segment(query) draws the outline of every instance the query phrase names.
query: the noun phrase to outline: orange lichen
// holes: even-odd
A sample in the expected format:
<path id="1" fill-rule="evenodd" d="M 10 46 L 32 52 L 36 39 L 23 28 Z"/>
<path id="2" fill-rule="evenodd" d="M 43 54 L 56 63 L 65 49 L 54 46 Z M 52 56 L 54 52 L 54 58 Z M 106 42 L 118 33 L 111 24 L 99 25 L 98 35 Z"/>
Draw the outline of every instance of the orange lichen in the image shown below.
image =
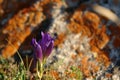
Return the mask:
<path id="1" fill-rule="evenodd" d="M 61 33 L 61 35 L 60 33 L 54 43 L 54 46 L 57 46 L 64 42 L 66 35 L 63 33 Z"/>
<path id="2" fill-rule="evenodd" d="M 3 57 L 6 58 L 13 56 L 16 51 L 17 53 L 18 48 L 19 48 L 21 43 L 25 40 L 26 37 L 30 35 L 31 32 L 29 28 L 28 29 L 27 27 L 25 32 L 17 33 L 16 32 L 16 36 L 13 36 L 13 35 L 10 37 L 9 35 L 8 40 L 9 40 L 7 45 L 6 46 L 2 51 L 3 52 L 1 52 Z M 16 37 L 13 39 L 10 38 L 13 37 L 11 38 Z"/>
<path id="3" fill-rule="evenodd" d="M 80 33 L 81 31 L 82 35 L 83 36 L 87 36 L 92 38 L 90 42 L 91 47 L 94 46 L 95 46 L 99 49 L 103 49 L 106 45 L 108 43 L 109 39 L 108 35 L 106 33 L 106 29 L 105 25 L 100 25 L 103 27 L 99 28 L 100 24 L 100 19 L 96 14 L 89 11 L 83 13 L 79 8 L 78 11 L 77 9 L 70 20 L 70 25 L 69 23 L 68 27 L 70 30 L 71 31 L 74 33 Z"/>
<path id="4" fill-rule="evenodd" d="M 70 20 L 70 23 L 68 24 L 68 28 L 71 32 L 76 33 L 76 34 L 81 32 L 83 34 L 80 36 L 87 36 L 91 38 L 90 43 L 89 41 L 91 48 L 91 49 L 93 52 L 94 57 L 96 60 L 96 62 L 100 63 L 104 63 L 102 64 L 106 67 L 108 67 L 108 66 L 110 62 L 109 56 L 108 52 L 106 52 L 103 50 L 101 49 L 105 48 L 105 47 L 109 41 L 110 39 L 108 35 L 106 33 L 106 25 L 102 24 L 101 19 L 98 15 L 92 12 L 88 11 L 85 12 L 81 11 L 82 10 L 78 8 L 73 14 Z M 81 71 L 82 71 L 85 76 L 90 76 L 91 71 L 92 72 L 94 73 L 98 71 L 99 69 L 99 64 L 95 64 L 95 62 L 89 62 L 87 57 L 83 57 L 83 55 L 79 57 L 83 58 L 82 59 L 80 63 L 82 64 L 79 67 Z M 75 57 L 76 56 L 72 56 L 73 60 Z M 88 67 L 92 67 L 90 69 L 90 71 Z"/>
<path id="5" fill-rule="evenodd" d="M 74 33 L 80 33 L 78 32 L 82 31 L 82 27 L 78 24 L 73 22 L 74 23 L 69 24 L 68 26 L 70 30 Z"/>
<path id="6" fill-rule="evenodd" d="M 87 57 L 83 57 L 81 61 L 81 65 L 79 67 L 82 72 L 83 72 L 84 76 L 89 77 L 93 75 L 90 73 L 96 73 L 100 68 L 96 63 L 96 62 L 89 61 L 89 58 Z"/>
<path id="7" fill-rule="evenodd" d="M 104 75 L 108 78 L 111 78 L 112 76 L 112 74 L 108 73 Z"/>
<path id="8" fill-rule="evenodd" d="M 70 78 L 75 78 L 76 76 L 76 74 L 71 72 L 72 73 L 69 72 L 65 74 Z"/>
<path id="9" fill-rule="evenodd" d="M 24 41 L 31 33 L 33 29 L 35 29 L 40 22 L 44 19 L 44 16 L 41 10 L 39 9 L 41 8 L 39 5 L 39 8 L 37 8 L 33 6 L 32 6 L 28 8 L 26 8 L 20 11 L 15 15 L 14 14 L 13 19 L 12 17 L 1 31 L 1 35 L 9 35 L 3 40 L 8 39 L 8 42 L 11 42 L 11 47 L 9 43 L 6 44 L 6 47 L 3 48 L 1 52 L 4 57 L 6 58 L 11 56 L 15 54 L 15 53 L 18 49 L 20 46 Z M 27 10 L 26 13 L 23 14 L 23 13 L 26 9 Z"/>
<path id="10" fill-rule="evenodd" d="M 50 73 L 51 77 L 52 75 L 54 79 L 55 78 L 57 80 L 59 80 L 59 73 L 57 71 L 53 70 L 51 70 Z"/>
<path id="11" fill-rule="evenodd" d="M 83 12 L 81 11 L 75 11 L 75 12 L 72 17 L 71 20 L 72 21 L 83 25 L 83 23 L 84 23 L 82 18 Z"/>
<path id="12" fill-rule="evenodd" d="M 88 61 L 89 58 L 87 57 L 83 57 L 83 59 L 81 61 L 81 66 L 79 66 L 80 70 L 82 71 L 84 75 L 88 77 L 89 75 L 90 77 L 90 72 L 88 66 L 89 66 Z"/>
<path id="13" fill-rule="evenodd" d="M 99 66 L 94 63 L 96 62 L 89 62 L 89 64 L 91 67 L 91 71 L 92 73 L 96 73 L 100 68 Z"/>
<path id="14" fill-rule="evenodd" d="M 74 55 L 74 54 L 70 57 L 74 60 L 75 60 L 77 56 L 78 55 Z"/>
<path id="15" fill-rule="evenodd" d="M 106 68 L 107 67 L 108 67 L 110 63 L 109 53 L 104 51 L 101 51 L 97 54 L 99 55 L 96 59 L 97 61 L 104 64 Z"/>
<path id="16" fill-rule="evenodd" d="M 99 29 L 98 27 L 100 23 L 100 19 L 95 13 L 89 12 L 89 11 L 84 13 L 80 10 L 79 9 L 76 11 L 75 12 L 70 20 L 70 24 L 68 26 L 72 32 L 77 33 L 82 32 L 84 36 L 85 35 L 86 35 L 90 37 L 91 36 L 95 34 L 95 32 L 96 34 Z"/>
<path id="17" fill-rule="evenodd" d="M 14 55 L 14 54 L 16 51 L 17 50 L 18 50 L 20 46 L 25 40 L 28 36 L 30 36 L 32 31 L 38 29 L 38 26 L 41 22 L 42 21 L 46 18 L 44 17 L 52 17 L 50 16 L 51 14 L 51 10 L 54 4 L 51 3 L 53 3 L 60 4 L 58 3 L 62 4 L 59 2 L 63 2 L 60 0 L 44 0 L 42 1 L 37 1 L 37 2 L 32 4 L 31 7 L 29 4 L 29 6 L 22 9 L 18 12 L 9 20 L 8 20 L 7 24 L 3 27 L 0 33 L 1 33 L 0 35 L 4 35 L 5 36 L 7 35 L 6 39 L 9 39 L 7 40 L 13 44 L 14 47 L 15 45 L 16 50 L 12 49 L 14 48 L 8 48 L 11 46 L 8 47 L 9 44 L 8 43 L 4 44 L 6 45 L 1 51 L 5 58 L 5 54 L 6 56 L 6 57 Z M 59 38 L 59 40 L 56 40 L 55 45 L 56 45 L 63 42 L 65 35 L 63 35 L 61 34 Z M 16 5 L 17 3 L 17 1 L 15 0 L 15 4 L 16 2 L 15 6 L 18 6 Z M 6 40 L 5 39 L 1 39 L 0 41 Z M 28 2 L 32 0 L 27 0 Z M 27 43 L 29 42 L 30 44 L 30 39 Z M 16 9 L 18 7 L 14 8 Z M 32 33 L 35 34 L 37 33 Z M 11 49 L 11 51 L 9 50 Z M 9 52 L 9 56 L 8 54 Z"/>
<path id="18" fill-rule="evenodd" d="M 79 58 L 80 57 L 83 57 L 83 53 L 79 52 L 81 53 L 78 53 Z"/>
<path id="19" fill-rule="evenodd" d="M 91 49 L 93 52 L 97 52 L 97 53 L 101 50 L 94 45 L 91 45 Z M 91 40 L 91 44 L 95 42 L 94 41 L 92 42 Z"/>
<path id="20" fill-rule="evenodd" d="M 94 13 L 87 11 L 89 12 L 85 12 L 83 18 L 85 25 L 86 25 L 91 28 L 88 29 L 93 28 L 94 30 L 98 29 L 99 23 L 100 25 L 100 18 Z"/>
<path id="21" fill-rule="evenodd" d="M 100 49 L 103 49 L 108 42 L 109 41 L 109 37 L 105 34 L 107 33 L 100 33 L 94 37 L 95 38 L 91 40 L 90 43 L 92 45 L 94 45 Z"/>
<path id="22" fill-rule="evenodd" d="M 71 31 L 74 33 L 77 33 L 82 32 L 82 36 L 83 35 L 91 36 L 92 34 L 92 33 L 88 26 L 84 25 L 85 23 L 84 18 L 83 20 L 84 14 L 83 15 L 82 11 L 76 11 L 73 15 L 71 19 L 70 18 L 71 21 L 69 25 L 68 26 L 68 27 L 70 30 Z"/>
<path id="23" fill-rule="evenodd" d="M 3 52 L 5 53 L 1 55 L 6 58 L 6 57 L 10 57 L 12 55 L 16 52 L 16 49 L 10 45 L 6 45 L 8 46 L 3 50 L 2 49 L 2 54 Z M 9 52 L 10 53 L 7 52 L 8 50 Z"/>

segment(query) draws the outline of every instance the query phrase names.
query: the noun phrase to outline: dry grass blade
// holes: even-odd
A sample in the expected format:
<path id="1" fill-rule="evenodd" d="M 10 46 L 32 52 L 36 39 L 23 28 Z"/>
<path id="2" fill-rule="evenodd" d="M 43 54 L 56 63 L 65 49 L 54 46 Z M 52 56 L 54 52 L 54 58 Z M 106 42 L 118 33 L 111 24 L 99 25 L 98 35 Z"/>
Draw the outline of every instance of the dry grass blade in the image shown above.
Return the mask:
<path id="1" fill-rule="evenodd" d="M 93 10 L 99 14 L 112 21 L 118 25 L 120 25 L 120 20 L 118 16 L 110 10 L 97 4 L 96 4 L 92 6 Z"/>

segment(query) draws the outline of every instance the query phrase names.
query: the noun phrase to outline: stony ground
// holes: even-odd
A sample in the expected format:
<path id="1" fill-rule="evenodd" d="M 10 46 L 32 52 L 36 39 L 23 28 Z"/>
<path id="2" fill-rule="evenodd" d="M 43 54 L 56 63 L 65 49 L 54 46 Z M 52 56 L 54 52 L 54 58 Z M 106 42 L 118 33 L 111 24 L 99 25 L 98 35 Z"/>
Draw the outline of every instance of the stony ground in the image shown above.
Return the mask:
<path id="1" fill-rule="evenodd" d="M 120 69 L 119 71 L 120 63 L 120 53 L 120 27 L 119 23 L 120 11 L 119 12 L 120 7 L 119 0 L 99 0 L 101 1 L 95 0 L 96 1 L 92 0 L 91 1 L 85 0 L 80 0 L 82 1 L 76 0 L 51 0 L 53 1 L 47 0 L 35 0 L 34 2 L 30 2 L 33 0 L 28 0 L 24 1 L 14 0 L 9 3 L 9 0 L 5 0 L 3 1 L 1 0 L 0 23 L 1 27 L 0 32 L 0 47 L 1 55 L 5 57 L 6 58 L 13 56 L 18 49 L 22 56 L 27 55 L 32 56 L 33 52 L 33 51 L 30 45 L 30 40 L 31 42 L 32 37 L 40 38 L 39 36 L 39 32 L 42 31 L 49 32 L 55 39 L 54 49 L 52 53 L 48 59 L 47 64 L 49 66 L 55 67 L 56 68 L 54 72 L 55 76 L 56 79 L 60 79 L 64 78 L 66 80 L 74 80 L 75 74 L 71 73 L 70 72 L 70 66 L 74 66 L 82 72 L 82 74 L 79 73 L 78 75 L 82 75 L 84 80 L 120 80 Z M 100 4 L 96 6 L 95 4 Z M 99 9 L 98 6 L 102 8 Z M 17 5 L 12 5 L 12 4 L 16 4 Z M 20 6 L 23 5 L 25 6 Z M 95 10 L 98 9 L 100 10 Z"/>

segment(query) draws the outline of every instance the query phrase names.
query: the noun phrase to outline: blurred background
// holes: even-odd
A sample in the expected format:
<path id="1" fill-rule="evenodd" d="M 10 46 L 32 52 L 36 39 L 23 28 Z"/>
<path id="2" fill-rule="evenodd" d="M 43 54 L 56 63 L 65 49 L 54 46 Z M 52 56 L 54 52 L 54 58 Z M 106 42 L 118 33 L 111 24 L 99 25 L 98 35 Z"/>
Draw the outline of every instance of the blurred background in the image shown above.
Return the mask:
<path id="1" fill-rule="evenodd" d="M 120 80 L 120 75 L 116 72 L 113 70 L 119 67 L 120 65 L 120 31 L 120 0 L 0 0 L 0 54 L 5 58 L 13 57 L 15 56 L 17 51 L 20 53 L 23 58 L 27 55 L 31 57 L 33 56 L 33 50 L 31 46 L 31 40 L 33 37 L 39 39 L 41 38 L 40 33 L 41 31 L 46 32 L 47 32 L 52 35 L 55 39 L 53 54 L 49 57 L 49 61 L 46 64 L 51 65 L 56 62 L 62 59 L 63 61 L 64 59 L 63 64 L 67 64 L 64 66 L 60 66 L 58 70 L 59 73 L 61 69 L 67 69 L 63 67 L 67 67 L 70 65 L 74 65 L 80 68 L 86 78 L 87 77 L 92 76 L 92 80 L 94 76 L 95 77 L 102 79 L 101 76 L 104 78 L 106 79 L 106 76 L 112 80 L 111 76 L 117 75 Z M 103 71 L 99 74 L 97 74 L 101 71 Z M 62 74 L 65 71 L 63 70 Z M 103 76 L 104 73 L 104 77 Z"/>

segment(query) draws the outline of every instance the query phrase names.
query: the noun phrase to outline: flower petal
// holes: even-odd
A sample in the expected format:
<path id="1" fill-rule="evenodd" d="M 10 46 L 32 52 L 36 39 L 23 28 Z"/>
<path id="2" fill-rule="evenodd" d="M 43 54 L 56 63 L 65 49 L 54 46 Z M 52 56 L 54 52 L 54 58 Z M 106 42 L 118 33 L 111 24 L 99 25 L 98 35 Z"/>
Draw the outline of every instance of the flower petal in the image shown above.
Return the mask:
<path id="1" fill-rule="evenodd" d="M 43 53 L 45 52 L 50 41 L 51 40 L 51 36 L 47 33 L 45 33 L 41 32 L 42 39 L 37 42 L 41 45 Z"/>
<path id="2" fill-rule="evenodd" d="M 52 40 L 51 39 L 50 43 L 47 48 L 44 54 L 43 53 L 44 57 L 48 57 L 52 51 L 53 47 L 53 45 L 54 41 Z"/>
<path id="3" fill-rule="evenodd" d="M 36 54 L 35 53 L 36 58 L 40 59 L 42 62 L 42 58 L 43 58 L 41 46 L 37 43 L 36 39 L 33 38 L 32 41 L 32 45 L 34 48 L 34 50 Z"/>
<path id="4" fill-rule="evenodd" d="M 43 58 L 48 57 L 50 54 L 53 48 L 53 41 L 54 43 L 52 36 L 51 38 L 50 34 L 41 32 L 42 39 L 38 41 L 38 44 L 41 46 L 42 50 Z"/>

